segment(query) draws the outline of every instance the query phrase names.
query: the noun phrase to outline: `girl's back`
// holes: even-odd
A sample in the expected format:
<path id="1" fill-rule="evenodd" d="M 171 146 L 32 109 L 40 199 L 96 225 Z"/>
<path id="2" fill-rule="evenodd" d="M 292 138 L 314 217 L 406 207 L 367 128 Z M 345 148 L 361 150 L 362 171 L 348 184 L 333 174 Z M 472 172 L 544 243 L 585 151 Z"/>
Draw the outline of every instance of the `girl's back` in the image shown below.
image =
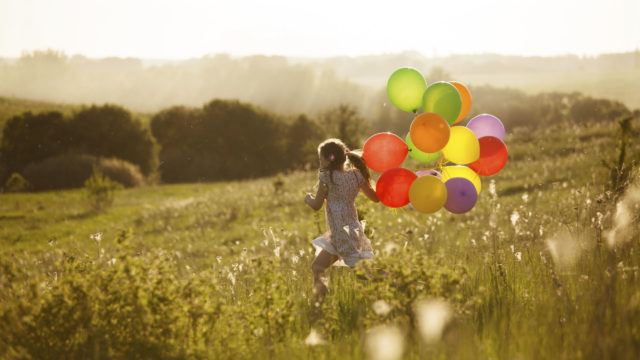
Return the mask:
<path id="1" fill-rule="evenodd" d="M 322 184 L 326 184 L 328 189 L 327 200 L 327 205 L 333 209 L 346 206 L 349 207 L 354 207 L 354 201 L 360 189 L 361 184 L 364 182 L 364 178 L 359 170 L 354 168 L 350 168 L 340 171 L 330 171 L 326 170 L 320 171 L 319 179 Z"/>

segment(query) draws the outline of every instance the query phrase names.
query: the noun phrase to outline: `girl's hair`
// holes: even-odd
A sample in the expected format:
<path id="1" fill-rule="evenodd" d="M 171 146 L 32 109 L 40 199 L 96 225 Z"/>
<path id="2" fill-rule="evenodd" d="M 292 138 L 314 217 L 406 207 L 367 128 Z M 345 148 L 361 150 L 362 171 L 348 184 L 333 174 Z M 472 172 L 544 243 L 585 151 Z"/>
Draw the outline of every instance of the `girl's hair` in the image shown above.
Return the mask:
<path id="1" fill-rule="evenodd" d="M 318 154 L 329 161 L 328 169 L 330 172 L 330 178 L 333 183 L 332 174 L 334 170 L 339 170 L 343 169 L 345 161 L 348 158 L 351 164 L 360 171 L 364 178 L 368 181 L 370 178 L 370 174 L 363 158 L 359 153 L 349 150 L 347 146 L 339 139 L 332 138 L 324 141 L 318 146 Z"/>

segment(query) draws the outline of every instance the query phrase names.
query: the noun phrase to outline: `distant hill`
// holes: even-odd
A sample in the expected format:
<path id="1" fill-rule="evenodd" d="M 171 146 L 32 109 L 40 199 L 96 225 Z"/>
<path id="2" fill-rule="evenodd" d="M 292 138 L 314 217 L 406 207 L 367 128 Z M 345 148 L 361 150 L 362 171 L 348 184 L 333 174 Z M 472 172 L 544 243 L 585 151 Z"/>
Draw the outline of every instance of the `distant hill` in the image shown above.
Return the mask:
<path id="1" fill-rule="evenodd" d="M 0 59 L 0 96 L 37 99 L 63 103 L 117 103 L 136 111 L 155 111 L 176 104 L 199 106 L 213 98 L 234 99 L 249 102 L 282 114 L 308 113 L 313 114 L 342 103 L 349 103 L 358 107 L 364 116 L 372 116 L 380 105 L 380 92 L 384 89 L 387 78 L 394 69 L 401 66 L 413 66 L 428 74 L 435 69 L 471 86 L 487 85 L 519 89 L 529 93 L 556 91 L 569 92 L 578 91 L 591 96 L 618 100 L 633 108 L 640 108 L 640 53 L 607 54 L 595 57 L 562 56 L 552 57 L 531 57 L 492 55 L 457 55 L 445 57 L 428 57 L 416 52 L 355 57 L 313 58 L 302 59 L 277 56 L 233 57 L 225 54 L 177 61 L 112 58 L 92 59 L 81 56 L 69 57 L 54 51 L 41 51 L 26 55 L 19 59 Z"/>
<path id="2" fill-rule="evenodd" d="M 430 58 L 415 52 L 370 56 L 352 57 L 336 57 L 319 60 L 315 59 L 296 59 L 298 63 L 311 64 L 320 68 L 335 71 L 336 75 L 357 83 L 377 88 L 384 86 L 388 77 L 393 69 L 404 66 L 414 66 L 426 74 L 435 68 L 442 68 L 455 79 L 467 84 L 476 86 L 487 85 L 520 89 L 530 94 L 534 93 L 555 91 L 570 92 L 577 91 L 595 97 L 606 98 L 621 101 L 631 108 L 640 108 L 640 51 L 627 53 L 607 54 L 594 57 L 580 57 L 573 55 L 550 57 L 529 57 L 488 54 L 472 55 L 456 55 L 445 57 Z"/>

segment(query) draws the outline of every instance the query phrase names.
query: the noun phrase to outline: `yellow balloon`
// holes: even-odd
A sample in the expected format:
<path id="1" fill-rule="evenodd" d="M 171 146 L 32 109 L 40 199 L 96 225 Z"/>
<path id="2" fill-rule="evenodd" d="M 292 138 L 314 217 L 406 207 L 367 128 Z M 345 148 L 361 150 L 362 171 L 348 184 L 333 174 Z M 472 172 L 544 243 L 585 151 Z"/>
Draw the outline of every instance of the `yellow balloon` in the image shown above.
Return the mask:
<path id="1" fill-rule="evenodd" d="M 458 165 L 453 166 L 446 166 L 442 168 L 441 175 L 443 183 L 452 178 L 463 178 L 469 180 L 474 186 L 479 194 L 481 190 L 481 181 L 480 176 L 471 169 L 466 166 Z"/>
<path id="2" fill-rule="evenodd" d="M 425 213 L 434 213 L 444 206 L 447 199 L 447 190 L 443 182 L 435 176 L 426 175 L 416 178 L 413 182 L 409 190 L 409 198 L 412 205 L 417 211 Z"/>
<path id="3" fill-rule="evenodd" d="M 450 128 L 450 137 L 447 145 L 442 150 L 443 156 L 452 162 L 458 164 L 469 164 L 479 159 L 480 155 L 480 147 L 478 139 L 471 130 L 463 126 L 454 126 Z"/>

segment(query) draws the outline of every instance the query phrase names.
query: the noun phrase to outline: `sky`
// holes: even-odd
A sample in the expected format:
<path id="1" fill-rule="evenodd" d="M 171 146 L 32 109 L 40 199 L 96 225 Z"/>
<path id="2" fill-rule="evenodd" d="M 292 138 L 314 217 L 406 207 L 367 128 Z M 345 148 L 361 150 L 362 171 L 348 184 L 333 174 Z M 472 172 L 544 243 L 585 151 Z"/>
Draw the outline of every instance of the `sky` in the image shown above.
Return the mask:
<path id="1" fill-rule="evenodd" d="M 0 0 L 0 57 L 16 57 L 27 51 L 50 49 L 61 51 L 69 55 L 134 57 L 152 59 L 184 59 L 219 53 L 241 56 L 257 54 L 302 57 L 356 56 L 407 51 L 417 51 L 428 56 L 443 56 L 455 54 L 495 53 L 513 55 L 538 55 L 542 56 L 572 54 L 588 56 L 604 53 L 633 51 L 640 47 L 640 0 L 424 0 L 420 1 L 332 0 L 315 1 L 293 0 L 175 0 Z"/>

